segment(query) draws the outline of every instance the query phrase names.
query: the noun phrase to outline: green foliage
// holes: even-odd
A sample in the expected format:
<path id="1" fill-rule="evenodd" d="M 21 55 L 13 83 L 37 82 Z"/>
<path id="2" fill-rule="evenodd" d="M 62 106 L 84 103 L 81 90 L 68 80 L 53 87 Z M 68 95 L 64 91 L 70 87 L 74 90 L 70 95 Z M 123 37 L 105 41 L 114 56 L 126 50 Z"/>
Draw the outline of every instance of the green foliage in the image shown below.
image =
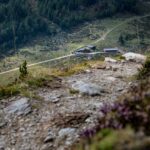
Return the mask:
<path id="1" fill-rule="evenodd" d="M 125 57 L 121 55 L 118 55 L 114 57 L 115 59 L 119 61 L 124 60 L 125 60 Z"/>
<path id="2" fill-rule="evenodd" d="M 79 91 L 78 90 L 70 89 L 69 93 L 70 91 L 70 94 L 79 94 Z"/>
<path id="3" fill-rule="evenodd" d="M 150 58 L 148 57 L 146 62 L 144 64 L 142 68 L 141 70 L 140 68 L 137 78 L 140 79 L 144 79 L 148 76 L 150 76 Z"/>
<path id="4" fill-rule="evenodd" d="M 138 136 L 139 136 L 137 132 L 136 134 L 131 128 L 126 128 L 121 130 L 115 131 L 111 129 L 104 129 L 99 133 L 93 137 L 92 141 L 90 142 L 91 144 L 89 146 L 86 144 L 80 148 L 72 149 L 75 150 L 110 150 L 146 150 L 150 149 L 150 137 L 148 136 L 142 135 L 140 139 Z M 105 131 L 107 134 L 104 135 Z"/>
<path id="5" fill-rule="evenodd" d="M 89 20 L 94 18 L 97 17 L 101 18 L 102 17 L 112 16 L 114 14 L 118 12 L 123 12 L 128 11 L 132 12 L 136 9 L 134 7 L 138 2 L 138 0 L 129 0 L 131 1 L 123 0 L 120 1 L 116 0 L 104 0 L 106 1 L 100 0 L 70 0 L 66 1 L 64 0 L 60 0 L 56 2 L 56 0 L 46 2 L 48 1 L 46 0 L 40 0 L 39 3 L 40 9 L 42 13 L 45 17 L 50 19 L 54 22 L 58 24 L 62 27 L 64 28 L 68 28 L 86 20 Z M 89 12 L 90 10 L 90 14 Z"/>
<path id="6" fill-rule="evenodd" d="M 40 87 L 45 87 L 49 86 L 49 84 L 53 81 L 53 77 L 49 76 L 51 77 L 46 77 L 42 78 L 44 77 L 36 78 L 31 78 L 30 80 L 30 77 L 27 81 L 27 85 L 28 83 L 29 87 L 35 88 Z"/>
<path id="7" fill-rule="evenodd" d="M 91 148 L 93 150 L 113 150 L 115 146 L 117 137 L 116 138 L 116 134 L 114 133 L 109 129 L 105 129 L 95 137 L 95 141 L 98 141 L 92 145 Z M 100 142 L 99 139 L 102 139 Z"/>
<path id="8" fill-rule="evenodd" d="M 0 51 L 6 53 L 8 49 L 14 49 L 14 52 L 16 52 L 18 47 L 22 44 L 27 42 L 34 37 L 40 34 L 44 34 L 49 35 L 56 33 L 56 27 L 54 23 L 58 25 L 65 30 L 76 25 L 85 21 L 94 19 L 95 18 L 101 18 L 111 16 L 119 12 L 127 12 L 125 11 L 137 13 L 138 11 L 137 7 L 140 0 L 104 0 L 67 0 L 69 1 L 63 0 L 53 0 L 49 1 L 45 0 L 4 0 L 0 2 Z"/>
<path id="9" fill-rule="evenodd" d="M 36 97 L 36 93 L 35 95 L 34 90 L 38 88 L 45 87 L 54 88 L 60 86 L 61 82 L 60 84 L 60 79 L 56 77 L 52 76 L 48 75 L 50 76 L 38 77 L 33 77 L 32 75 L 28 75 L 24 80 L 19 80 L 19 79 L 14 82 L 11 84 L 1 87 L 0 88 L 0 99 L 5 98 L 6 98 L 20 94 L 21 95 L 25 96 L 29 96 Z"/>
<path id="10" fill-rule="evenodd" d="M 28 73 L 27 66 L 27 62 L 25 60 L 22 65 L 20 65 L 19 69 L 20 73 L 20 77 L 18 78 L 23 79 L 26 77 L 27 77 Z"/>
<path id="11" fill-rule="evenodd" d="M 12 85 L 14 86 L 0 87 L 0 99 L 3 98 L 11 97 L 12 96 L 16 95 L 20 93 L 20 90 L 18 86 L 16 85 Z"/>

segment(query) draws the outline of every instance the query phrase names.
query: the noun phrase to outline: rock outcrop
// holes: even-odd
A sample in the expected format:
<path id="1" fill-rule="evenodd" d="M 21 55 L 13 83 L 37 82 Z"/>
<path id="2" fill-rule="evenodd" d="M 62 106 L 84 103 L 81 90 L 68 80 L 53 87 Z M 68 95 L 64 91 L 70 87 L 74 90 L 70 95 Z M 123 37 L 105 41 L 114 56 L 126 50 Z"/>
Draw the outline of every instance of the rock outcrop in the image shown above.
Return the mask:
<path id="1" fill-rule="evenodd" d="M 130 52 L 123 55 L 123 58 L 124 56 L 126 60 L 129 61 L 133 61 L 139 63 L 144 63 L 146 60 L 146 56 L 136 53 Z"/>
<path id="2" fill-rule="evenodd" d="M 31 107 L 29 102 L 27 98 L 22 98 L 18 100 L 16 100 L 16 101 L 11 103 L 7 108 L 6 106 L 5 113 L 8 115 L 15 115 L 19 116 L 22 115 L 26 115 L 31 112 Z"/>

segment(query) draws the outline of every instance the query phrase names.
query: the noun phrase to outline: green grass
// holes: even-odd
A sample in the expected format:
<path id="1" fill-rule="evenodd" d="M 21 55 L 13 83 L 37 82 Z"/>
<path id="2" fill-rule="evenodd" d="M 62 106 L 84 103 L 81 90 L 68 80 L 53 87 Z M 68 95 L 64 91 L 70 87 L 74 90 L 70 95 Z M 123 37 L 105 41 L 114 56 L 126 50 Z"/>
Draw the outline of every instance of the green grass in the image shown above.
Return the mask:
<path id="1" fill-rule="evenodd" d="M 70 53 L 76 49 L 95 42 L 98 39 L 92 40 L 88 37 L 92 36 L 97 35 L 100 37 L 102 37 L 104 33 L 111 29 L 117 25 L 122 23 L 123 22 L 128 18 L 133 17 L 131 16 L 116 16 L 116 17 L 93 21 L 93 22 L 86 23 L 86 24 L 73 30 L 69 33 L 63 33 L 67 36 L 62 38 L 66 39 L 66 43 L 55 44 L 57 45 L 55 46 L 59 46 L 59 51 L 52 51 L 50 45 L 49 47 L 46 45 L 49 45 L 53 39 L 53 38 L 44 38 L 43 36 L 42 42 L 40 39 L 35 42 L 31 45 L 27 45 L 27 46 L 20 49 L 19 48 L 19 53 L 5 58 L 6 59 L 0 61 L 0 67 L 1 71 L 6 70 L 17 67 L 21 64 L 23 60 L 27 60 L 28 64 L 49 59 L 55 58 L 60 56 L 65 55 Z M 132 30 L 129 25 L 130 24 L 123 24 L 117 28 L 107 36 L 105 40 L 97 43 L 96 44 L 98 47 L 98 51 L 102 51 L 104 47 L 115 47 L 119 46 L 118 43 L 118 38 L 121 32 L 131 32 Z M 48 47 L 48 51 L 41 51 L 41 49 L 45 49 L 45 47 Z M 58 37 L 53 37 L 55 38 L 54 39 L 59 37 L 59 34 Z"/>
<path id="2" fill-rule="evenodd" d="M 120 33 L 131 33 L 135 34 L 136 31 L 131 26 L 132 20 L 129 25 L 129 23 L 124 23 L 125 20 L 132 17 L 135 18 L 132 16 L 116 16 L 116 17 L 104 19 L 102 20 L 96 20 L 92 22 L 87 23 L 73 30 L 69 33 L 65 33 L 65 34 L 68 38 L 69 39 L 66 38 L 67 42 L 59 45 L 60 49 L 59 51 L 51 51 L 51 49 L 48 50 L 50 51 L 41 52 L 40 50 L 48 44 L 50 43 L 49 38 L 42 39 L 42 42 L 37 40 L 34 44 L 21 48 L 19 53 L 15 55 L 9 56 L 2 60 L 0 60 L 0 72 L 14 68 L 19 66 L 25 60 L 27 60 L 28 64 L 50 59 L 69 54 L 76 49 L 83 46 L 94 42 L 98 40 L 91 40 L 88 35 L 99 35 L 99 37 L 103 36 L 104 33 L 109 30 L 113 28 L 117 25 L 121 24 L 121 25 L 114 29 L 111 33 L 107 35 L 106 39 L 95 44 L 97 47 L 97 51 L 101 51 L 106 47 L 120 47 L 125 51 L 133 50 L 140 51 L 140 48 L 137 43 L 137 39 L 135 39 L 128 41 L 124 47 L 120 46 L 118 42 L 118 39 L 120 35 Z M 59 68 L 68 65 L 66 66 L 71 66 L 73 61 L 75 64 L 81 60 L 78 61 L 78 57 L 76 60 L 71 58 L 70 59 L 69 58 L 65 60 L 64 60 L 47 63 L 40 65 L 44 68 L 46 68 L 43 73 L 47 72 L 45 70 L 49 68 L 49 73 L 52 67 Z M 15 80 L 15 78 L 18 78 L 19 72 L 14 72 L 3 75 L 0 75 L 0 85 L 6 85 L 11 82 Z M 31 70 L 35 70 L 35 72 L 39 72 L 37 71 L 42 68 L 39 66 L 35 66 L 37 67 L 32 67 Z M 67 71 L 67 74 L 70 75 L 74 73 L 75 71 L 71 70 L 73 71 Z M 146 38 L 147 43 L 150 43 L 150 39 Z M 123 58 L 119 57 L 116 59 L 121 59 Z M 37 70 L 34 69 L 37 68 Z"/>
<path id="3" fill-rule="evenodd" d="M 79 94 L 79 91 L 77 90 L 71 89 L 69 90 L 70 94 L 74 95 L 75 94 Z"/>
<path id="4" fill-rule="evenodd" d="M 126 129 L 119 130 L 115 130 L 105 129 L 103 130 L 94 137 L 92 138 L 94 139 L 90 140 L 88 144 L 91 146 L 89 146 L 85 143 L 76 148 L 72 148 L 72 150 L 148 150 L 150 147 L 150 137 L 148 136 L 143 136 L 142 138 L 138 138 L 136 133 L 130 128 L 126 128 Z"/>
<path id="5" fill-rule="evenodd" d="M 1 87 L 0 88 L 0 99 L 5 98 L 6 98 L 17 95 L 18 94 L 20 94 L 20 89 L 19 85 L 11 85 L 13 86 Z"/>
<path id="6" fill-rule="evenodd" d="M 141 80 L 139 79 L 145 79 L 145 77 L 150 76 L 150 58 L 149 56 L 141 69 L 140 69 L 138 74 L 137 75 L 137 79 Z"/>
<path id="7" fill-rule="evenodd" d="M 103 65 L 103 61 L 100 58 L 96 60 L 89 60 L 91 61 L 83 60 L 82 59 L 77 61 L 76 62 L 76 58 L 73 60 L 69 60 L 69 63 L 68 62 L 68 60 L 64 60 L 64 62 L 62 65 L 60 62 L 59 66 L 57 63 L 57 68 L 54 66 L 53 66 L 49 68 L 49 65 L 45 66 L 46 67 L 40 66 L 36 66 L 32 68 L 28 68 L 28 70 L 29 74 L 22 80 L 19 79 L 19 72 L 14 72 L 9 74 L 1 75 L 0 86 L 0 99 L 9 97 L 14 96 L 19 94 L 20 95 L 30 97 L 36 97 L 36 94 L 33 92 L 36 90 L 43 87 L 47 88 L 55 86 L 55 84 L 58 84 L 59 78 L 60 77 L 65 77 L 80 73 L 91 67 L 96 64 Z M 75 94 L 75 91 L 70 91 L 70 93 Z"/>
<path id="8" fill-rule="evenodd" d="M 49 75 L 45 75 L 44 77 L 40 77 L 40 75 L 34 76 L 33 74 L 29 74 L 27 77 L 22 80 L 16 79 L 10 83 L 8 84 L 6 84 L 2 86 L 0 86 L 0 99 L 7 98 L 12 96 L 19 95 L 30 97 L 36 97 L 36 94 L 34 92 L 36 89 L 44 87 L 47 87 L 51 85 L 51 83 L 54 84 L 56 83 L 52 81 L 54 81 L 58 79 L 53 76 Z"/>

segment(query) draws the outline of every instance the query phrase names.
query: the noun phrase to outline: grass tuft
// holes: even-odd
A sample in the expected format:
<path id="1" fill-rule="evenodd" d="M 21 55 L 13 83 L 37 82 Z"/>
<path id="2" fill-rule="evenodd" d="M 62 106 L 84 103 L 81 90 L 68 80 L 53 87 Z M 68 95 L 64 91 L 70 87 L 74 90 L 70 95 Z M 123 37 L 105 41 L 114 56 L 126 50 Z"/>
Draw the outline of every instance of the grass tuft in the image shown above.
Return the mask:
<path id="1" fill-rule="evenodd" d="M 140 68 L 138 75 L 137 74 L 137 79 L 146 79 L 144 78 L 150 76 L 150 57 L 148 57 L 142 68 L 141 70 Z"/>
<path id="2" fill-rule="evenodd" d="M 19 85 L 10 85 L 12 86 L 0 87 L 0 99 L 3 98 L 7 98 L 15 95 L 20 94 L 20 89 Z"/>
<path id="3" fill-rule="evenodd" d="M 75 95 L 73 94 L 78 94 L 80 92 L 77 90 L 71 89 L 69 90 L 70 94 Z"/>

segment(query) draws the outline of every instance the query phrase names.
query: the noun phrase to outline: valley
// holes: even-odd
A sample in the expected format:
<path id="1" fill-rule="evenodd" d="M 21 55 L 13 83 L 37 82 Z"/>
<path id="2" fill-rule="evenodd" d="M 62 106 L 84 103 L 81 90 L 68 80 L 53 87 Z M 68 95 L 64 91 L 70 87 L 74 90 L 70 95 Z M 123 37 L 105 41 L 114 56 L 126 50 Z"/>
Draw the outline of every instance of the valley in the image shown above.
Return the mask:
<path id="1" fill-rule="evenodd" d="M 0 0 L 0 150 L 150 150 L 150 48 L 150 5 L 149 0 L 49 0 Z"/>
<path id="2" fill-rule="evenodd" d="M 70 32 L 61 32 L 52 37 L 42 37 L 35 40 L 31 42 L 33 43 L 28 44 L 24 47 L 19 49 L 17 53 L 13 55 L 8 57 L 4 55 L 0 62 L 0 66 L 1 72 L 10 70 L 17 67 L 21 64 L 24 59 L 30 64 L 42 61 L 53 59 L 61 56 L 68 55 L 75 50 L 90 44 L 97 45 L 97 52 L 103 51 L 104 48 L 111 47 L 118 47 L 125 51 L 137 51 L 141 53 L 146 53 L 149 48 L 149 31 L 142 33 L 143 29 L 149 27 L 143 22 L 147 22 L 150 18 L 148 13 L 147 15 L 134 17 L 132 16 L 125 16 L 123 17 L 117 16 L 111 19 L 96 20 L 92 22 L 88 22 L 81 25 L 81 26 L 77 27 Z M 143 21 L 142 25 L 139 24 L 140 31 L 133 29 L 138 27 L 132 24 L 136 21 L 139 22 Z M 119 41 L 120 35 L 122 38 L 122 34 L 126 39 L 128 35 L 128 40 L 124 39 L 122 45 Z M 143 36 L 140 34 L 144 34 Z"/>

